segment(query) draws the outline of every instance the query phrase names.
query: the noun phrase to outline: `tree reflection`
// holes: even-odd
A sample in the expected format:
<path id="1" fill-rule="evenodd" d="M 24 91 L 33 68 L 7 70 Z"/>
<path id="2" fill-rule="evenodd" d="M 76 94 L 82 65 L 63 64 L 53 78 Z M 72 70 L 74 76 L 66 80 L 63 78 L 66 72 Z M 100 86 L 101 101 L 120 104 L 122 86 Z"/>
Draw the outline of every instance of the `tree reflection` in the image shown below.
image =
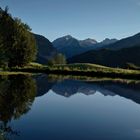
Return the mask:
<path id="1" fill-rule="evenodd" d="M 0 127 L 0 131 L 1 135 L 0 138 L 7 134 L 15 134 L 17 135 L 18 133 L 12 130 L 12 129 L 9 125 L 8 127 L 8 122 L 11 122 L 9 121 L 17 119 L 21 116 L 29 111 L 32 104 L 36 95 L 36 90 L 37 90 L 35 81 L 30 77 L 26 75 L 20 75 L 16 76 L 10 76 L 2 78 L 1 77 L 0 84 L 0 122 L 1 120 Z M 2 138 L 5 139 L 7 138 Z"/>

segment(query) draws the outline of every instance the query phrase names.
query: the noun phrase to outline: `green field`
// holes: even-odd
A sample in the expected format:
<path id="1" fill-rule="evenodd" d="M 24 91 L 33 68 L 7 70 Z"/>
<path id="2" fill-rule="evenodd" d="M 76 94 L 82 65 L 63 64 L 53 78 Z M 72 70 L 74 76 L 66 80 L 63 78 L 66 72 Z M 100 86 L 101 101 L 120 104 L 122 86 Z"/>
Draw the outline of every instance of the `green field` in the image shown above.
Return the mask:
<path id="1" fill-rule="evenodd" d="M 98 72 L 109 73 L 113 73 L 120 74 L 118 73 L 129 74 L 140 74 L 140 71 L 138 70 L 123 69 L 119 68 L 112 68 L 104 66 L 94 64 L 90 64 L 86 63 L 87 64 L 82 63 L 84 64 L 80 64 L 76 63 L 78 64 L 61 65 L 55 65 L 51 67 L 48 68 L 51 70 L 58 70 L 67 71 L 71 71 L 86 72 Z"/>
<path id="2" fill-rule="evenodd" d="M 71 75 L 81 75 L 85 76 L 100 77 L 107 77 L 118 78 L 116 77 L 125 78 L 129 78 L 140 79 L 140 70 L 120 69 L 122 68 L 112 68 L 104 66 L 93 64 L 84 63 L 80 64 L 71 64 L 59 65 L 55 65 L 49 66 L 36 63 L 30 63 L 30 64 L 24 67 L 15 67 L 11 69 L 11 71 L 16 72 L 22 72 L 39 73 L 54 74 Z"/>

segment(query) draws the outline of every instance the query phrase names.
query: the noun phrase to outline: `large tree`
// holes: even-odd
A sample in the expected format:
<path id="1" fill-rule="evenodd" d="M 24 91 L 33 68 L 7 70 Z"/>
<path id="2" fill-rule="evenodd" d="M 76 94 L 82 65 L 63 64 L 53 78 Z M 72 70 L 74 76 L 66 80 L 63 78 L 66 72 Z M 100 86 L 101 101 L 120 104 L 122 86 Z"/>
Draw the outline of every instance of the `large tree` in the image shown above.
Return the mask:
<path id="1" fill-rule="evenodd" d="M 7 62 L 7 64 L 9 67 L 16 66 L 23 66 L 34 60 L 35 60 L 37 51 L 36 43 L 34 38 L 28 25 L 23 23 L 20 19 L 14 18 L 8 13 L 8 8 L 7 8 L 4 10 L 3 11 L 0 7 L 0 47 L 2 55 L 0 56 L 3 56 L 1 60 L 2 60 L 5 62 Z"/>

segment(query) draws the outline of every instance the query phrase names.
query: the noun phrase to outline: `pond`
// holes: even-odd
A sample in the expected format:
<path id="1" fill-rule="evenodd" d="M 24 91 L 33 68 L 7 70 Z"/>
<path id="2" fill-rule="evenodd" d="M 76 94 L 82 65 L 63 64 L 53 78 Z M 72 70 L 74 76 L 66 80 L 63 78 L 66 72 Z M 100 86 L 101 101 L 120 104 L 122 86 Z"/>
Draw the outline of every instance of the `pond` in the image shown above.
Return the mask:
<path id="1" fill-rule="evenodd" d="M 40 74 L 41 75 L 28 76 L 24 75 L 12 76 L 2 76 L 0 79 L 0 139 L 7 140 L 53 140 L 101 140 L 105 139 L 110 140 L 139 140 L 140 138 L 140 81 L 122 80 L 101 79 L 96 78 L 86 80 L 82 80 L 79 78 L 56 76 L 52 76 Z"/>

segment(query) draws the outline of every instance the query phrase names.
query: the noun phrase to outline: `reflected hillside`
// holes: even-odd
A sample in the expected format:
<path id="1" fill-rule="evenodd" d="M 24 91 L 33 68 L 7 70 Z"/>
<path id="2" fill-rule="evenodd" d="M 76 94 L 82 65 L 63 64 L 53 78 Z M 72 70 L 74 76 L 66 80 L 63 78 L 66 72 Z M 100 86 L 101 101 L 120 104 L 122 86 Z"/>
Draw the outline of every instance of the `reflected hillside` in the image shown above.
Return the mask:
<path id="1" fill-rule="evenodd" d="M 128 83 L 114 82 L 116 83 L 110 82 L 98 82 L 98 86 L 99 85 L 106 90 L 107 90 L 116 94 L 117 95 L 122 96 L 120 97 L 124 97 L 133 101 L 139 104 L 140 104 L 140 83 Z"/>
<path id="2" fill-rule="evenodd" d="M 2 139 L 9 139 L 4 135 L 11 134 L 18 135 L 18 132 L 15 132 L 10 126 L 10 122 L 13 120 L 19 119 L 22 115 L 27 113 L 29 111 L 34 100 L 36 95 L 36 84 L 34 80 L 31 77 L 23 75 L 19 75 L 17 76 L 10 76 L 2 77 L 0 80 L 0 130 L 1 140 L 3 136 L 4 138 Z"/>
<path id="3" fill-rule="evenodd" d="M 46 75 L 42 74 L 38 75 L 37 75 L 33 77 L 35 79 L 37 88 L 37 96 L 36 94 L 37 97 L 42 96 L 48 92 L 56 82 L 58 80 L 56 79 L 48 79 L 50 78 Z"/>
<path id="4" fill-rule="evenodd" d="M 70 97 L 75 94 L 79 94 L 81 93 L 87 95 L 92 95 L 96 93 L 97 91 L 101 93 L 102 95 L 107 96 L 113 96 L 118 95 L 128 99 L 130 99 L 139 104 L 140 104 L 140 83 L 139 81 L 123 80 L 116 80 L 110 79 L 112 80 L 98 79 L 94 79 L 93 82 L 88 82 L 88 79 L 87 81 L 75 80 L 77 78 L 74 78 L 74 81 L 72 78 L 64 77 L 59 76 L 59 77 L 52 76 L 48 76 L 47 79 L 50 81 L 54 81 L 52 82 L 51 83 L 51 88 L 50 86 L 46 84 L 46 87 L 48 87 L 57 94 L 66 97 Z M 48 88 L 47 91 L 45 92 L 48 92 Z"/>

